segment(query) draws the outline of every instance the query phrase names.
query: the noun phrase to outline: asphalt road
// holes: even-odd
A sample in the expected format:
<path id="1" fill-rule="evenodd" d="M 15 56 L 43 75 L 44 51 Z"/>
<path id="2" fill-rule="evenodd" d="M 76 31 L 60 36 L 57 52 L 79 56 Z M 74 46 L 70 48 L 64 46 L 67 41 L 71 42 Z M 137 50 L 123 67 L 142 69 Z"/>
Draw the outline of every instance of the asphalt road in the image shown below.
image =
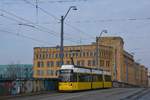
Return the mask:
<path id="1" fill-rule="evenodd" d="M 50 91 L 50 93 L 37 95 L 31 96 L 18 97 L 7 99 L 8 100 L 150 100 L 150 96 L 149 89 L 139 88 L 113 88 L 111 89 L 104 89 L 96 90 L 86 91 L 71 93 L 61 93 L 55 92 L 51 93 Z M 140 94 L 143 93 L 143 95 Z"/>

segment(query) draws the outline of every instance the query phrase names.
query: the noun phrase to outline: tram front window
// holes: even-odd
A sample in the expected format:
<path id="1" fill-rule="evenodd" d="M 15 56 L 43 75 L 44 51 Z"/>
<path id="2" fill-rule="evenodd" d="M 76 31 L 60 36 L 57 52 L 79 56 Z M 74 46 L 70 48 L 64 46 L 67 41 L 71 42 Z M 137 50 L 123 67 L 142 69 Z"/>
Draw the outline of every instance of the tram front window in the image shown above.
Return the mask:
<path id="1" fill-rule="evenodd" d="M 60 70 L 60 76 L 61 82 L 72 82 L 73 80 L 73 70 Z"/>

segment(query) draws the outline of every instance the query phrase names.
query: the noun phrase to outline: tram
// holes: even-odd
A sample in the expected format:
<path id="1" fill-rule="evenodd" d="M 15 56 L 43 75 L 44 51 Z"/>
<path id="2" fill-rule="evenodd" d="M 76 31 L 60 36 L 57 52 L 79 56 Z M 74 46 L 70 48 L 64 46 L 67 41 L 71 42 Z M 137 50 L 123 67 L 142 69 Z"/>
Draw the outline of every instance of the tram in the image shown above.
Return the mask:
<path id="1" fill-rule="evenodd" d="M 61 69 L 60 70 L 60 74 L 59 79 L 60 77 L 59 88 L 58 86 L 59 91 L 63 92 L 67 92 L 68 90 L 68 92 L 84 90 L 96 89 L 103 88 L 111 88 L 112 86 L 111 76 L 110 72 L 102 70 L 103 69 L 92 68 L 88 68 L 83 66 L 69 65 L 62 65 Z"/>

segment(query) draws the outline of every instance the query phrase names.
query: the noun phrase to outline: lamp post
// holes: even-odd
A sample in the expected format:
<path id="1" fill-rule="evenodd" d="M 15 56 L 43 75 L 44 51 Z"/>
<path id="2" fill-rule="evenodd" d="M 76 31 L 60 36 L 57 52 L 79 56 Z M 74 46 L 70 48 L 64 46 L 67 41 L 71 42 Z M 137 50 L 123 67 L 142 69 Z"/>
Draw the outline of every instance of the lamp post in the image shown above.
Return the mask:
<path id="1" fill-rule="evenodd" d="M 63 44 L 64 38 L 64 21 L 68 14 L 71 9 L 73 10 L 77 10 L 76 6 L 70 6 L 66 14 L 64 15 L 66 16 L 61 16 L 61 35 L 60 39 L 61 37 L 60 48 L 60 56 L 61 62 L 60 60 L 62 66 L 64 64 L 63 60 L 64 56 L 64 48 Z"/>
<path id="2" fill-rule="evenodd" d="M 100 55 L 99 52 L 100 54 L 99 49 L 100 49 L 99 46 L 99 42 L 101 37 L 103 33 L 108 33 L 107 30 L 102 30 L 99 36 L 100 37 L 96 37 L 96 62 L 97 68 L 100 68 L 99 59 Z"/>

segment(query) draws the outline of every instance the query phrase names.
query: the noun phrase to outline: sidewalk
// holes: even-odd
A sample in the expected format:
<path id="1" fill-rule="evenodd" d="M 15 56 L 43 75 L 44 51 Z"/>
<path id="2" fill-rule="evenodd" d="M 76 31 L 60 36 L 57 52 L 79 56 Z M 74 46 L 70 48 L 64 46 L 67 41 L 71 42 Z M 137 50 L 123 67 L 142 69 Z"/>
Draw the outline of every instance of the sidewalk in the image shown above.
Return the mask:
<path id="1" fill-rule="evenodd" d="M 20 94 L 16 95 L 2 96 L 0 96 L 0 100 L 7 100 L 12 98 L 16 98 L 30 96 L 38 95 L 41 94 L 39 95 L 44 94 L 53 94 L 58 92 L 56 91 L 41 91 L 41 92 L 27 93 Z"/>

